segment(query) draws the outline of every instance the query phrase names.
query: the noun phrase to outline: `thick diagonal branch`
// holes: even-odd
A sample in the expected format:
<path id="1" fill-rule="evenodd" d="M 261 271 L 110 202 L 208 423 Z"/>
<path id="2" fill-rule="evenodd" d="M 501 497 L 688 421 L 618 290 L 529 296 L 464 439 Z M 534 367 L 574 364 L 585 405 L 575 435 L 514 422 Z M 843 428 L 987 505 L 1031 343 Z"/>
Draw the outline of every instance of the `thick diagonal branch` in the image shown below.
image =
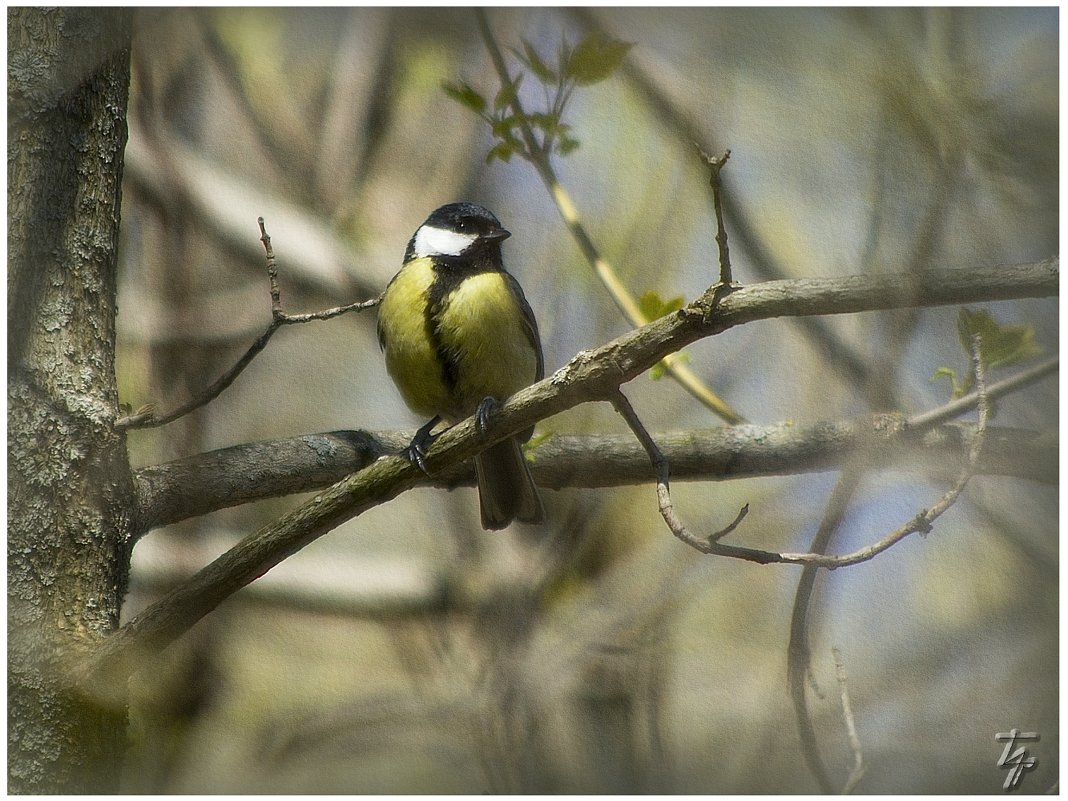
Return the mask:
<path id="1" fill-rule="evenodd" d="M 893 277 L 873 276 L 774 282 L 739 289 L 716 302 L 702 300 L 629 333 L 595 350 L 581 352 L 552 376 L 516 394 L 500 408 L 490 431 L 481 433 L 471 418 L 442 433 L 426 457 L 431 472 L 460 463 L 496 441 L 527 428 L 539 420 L 588 401 L 610 399 L 622 385 L 654 366 L 663 356 L 697 340 L 747 322 L 785 315 L 846 313 L 903 306 L 924 306 L 1055 295 L 1060 282 L 1057 259 L 1035 264 L 948 271 Z M 167 644 L 229 596 L 319 536 L 365 510 L 392 498 L 420 481 L 419 471 L 403 458 L 390 455 L 338 483 L 279 520 L 248 537 L 109 638 L 89 666 L 89 674 L 108 684 L 136 669 L 142 649 L 154 650 Z M 717 543 L 726 555 L 750 556 L 762 552 L 732 553 L 741 550 Z M 781 561 L 793 561 L 790 555 L 779 555 Z"/>

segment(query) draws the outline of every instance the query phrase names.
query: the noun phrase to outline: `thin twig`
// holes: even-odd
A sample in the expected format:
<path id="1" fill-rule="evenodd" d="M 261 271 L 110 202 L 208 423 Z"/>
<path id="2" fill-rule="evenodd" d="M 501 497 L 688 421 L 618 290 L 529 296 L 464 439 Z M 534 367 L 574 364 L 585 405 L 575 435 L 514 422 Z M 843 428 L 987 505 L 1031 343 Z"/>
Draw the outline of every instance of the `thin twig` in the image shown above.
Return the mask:
<path id="1" fill-rule="evenodd" d="M 275 257 L 271 243 L 271 239 L 265 228 L 265 219 L 261 216 L 256 219 L 261 235 L 260 240 L 264 247 L 266 259 L 266 266 L 269 283 L 272 307 L 272 318 L 276 319 L 283 315 L 280 288 Z"/>
<path id="2" fill-rule="evenodd" d="M 115 423 L 116 429 L 133 429 L 158 427 L 174 421 L 205 405 L 222 393 L 262 350 L 281 325 L 281 321 L 274 319 L 232 368 L 217 379 L 198 396 L 168 413 L 158 415 L 153 411 L 120 418 Z"/>
<path id="3" fill-rule="evenodd" d="M 1054 356 L 1008 378 L 990 384 L 986 389 L 987 400 L 992 401 L 1051 374 L 1059 369 L 1059 356 Z M 967 395 L 932 410 L 912 416 L 905 421 L 909 428 L 920 430 L 938 425 L 954 418 L 976 407 L 979 401 L 979 395 L 976 390 Z"/>
<path id="4" fill-rule="evenodd" d="M 328 320 L 352 311 L 359 311 L 376 306 L 380 301 L 380 296 L 364 301 L 359 301 L 341 306 L 315 312 L 300 314 L 283 314 L 283 324 L 299 324 L 314 321 Z"/>
<path id="5" fill-rule="evenodd" d="M 799 580 L 792 611 L 787 654 L 787 670 L 788 688 L 794 708 L 802 751 L 805 761 L 820 787 L 821 792 L 830 794 L 834 789 L 819 747 L 819 741 L 807 700 L 808 678 L 812 677 L 809 638 L 809 613 L 820 569 L 812 565 L 805 565 Z M 864 473 L 861 460 L 854 458 L 843 469 L 829 498 L 819 527 L 810 545 L 810 552 L 824 554 L 832 538 L 839 529 Z"/>
<path id="6" fill-rule="evenodd" d="M 376 306 L 381 301 L 381 296 L 365 301 L 358 301 L 353 303 L 316 312 L 300 314 L 289 314 L 283 311 L 281 304 L 280 291 L 276 264 L 270 237 L 266 231 L 263 217 L 259 217 L 257 221 L 261 232 L 260 240 L 263 244 L 265 250 L 268 276 L 270 284 L 272 301 L 272 317 L 277 320 L 283 325 L 290 324 L 300 324 L 312 321 L 328 320 L 351 311 L 358 311 Z"/>
<path id="7" fill-rule="evenodd" d="M 266 266 L 270 290 L 272 319 L 264 331 L 234 365 L 196 397 L 166 414 L 157 415 L 151 405 L 143 408 L 139 413 L 119 418 L 115 423 L 116 429 L 133 429 L 158 427 L 174 421 L 207 404 L 220 395 L 267 345 L 273 335 L 284 325 L 299 324 L 317 320 L 326 320 L 353 311 L 358 311 L 377 306 L 381 296 L 365 301 L 361 301 L 313 313 L 290 315 L 283 311 L 276 263 L 270 238 L 266 231 L 263 217 L 258 217 L 258 223 L 266 256 Z"/>
<path id="8" fill-rule="evenodd" d="M 643 424 L 627 398 L 621 391 L 617 391 L 610 399 L 615 409 L 624 419 L 646 451 L 656 471 L 657 477 L 657 497 L 661 514 L 669 528 L 676 537 L 700 551 L 705 552 L 719 539 L 734 531 L 748 513 L 749 508 L 748 503 L 743 507 L 735 519 L 725 528 L 709 536 L 707 540 L 702 540 L 687 529 L 675 511 L 669 488 L 669 461 L 657 445 Z"/>
<path id="9" fill-rule="evenodd" d="M 719 252 L 720 284 L 728 288 L 733 282 L 729 253 L 728 242 L 724 221 L 722 193 L 721 171 L 732 153 L 728 148 L 721 157 L 710 156 L 695 142 L 696 146 L 702 157 L 710 167 L 710 186 L 712 190 L 714 211 L 717 225 L 717 231 L 716 240 Z"/>
<path id="10" fill-rule="evenodd" d="M 852 792 L 863 777 L 866 770 L 863 758 L 863 753 L 859 737 L 857 733 L 848 690 L 848 681 L 841 653 L 837 648 L 831 648 L 835 664 L 836 677 L 839 685 L 843 716 L 850 745 L 854 758 L 854 763 L 841 794 L 848 794 Z"/>
<path id="11" fill-rule="evenodd" d="M 985 368 L 980 357 L 981 336 L 975 333 L 972 340 L 973 366 L 977 391 L 978 425 L 967 462 L 954 486 L 941 496 L 933 506 L 922 511 L 905 524 L 873 544 L 844 555 L 829 555 L 817 553 L 779 553 L 737 546 L 723 545 L 714 534 L 707 542 L 687 531 L 684 535 L 672 527 L 673 534 L 703 553 L 733 557 L 762 564 L 777 563 L 802 564 L 834 569 L 868 561 L 913 533 L 927 534 L 931 532 L 934 521 L 947 511 L 956 501 L 974 473 L 985 437 L 989 413 L 989 400 L 987 395 Z M 665 520 L 672 526 L 666 515 Z"/>

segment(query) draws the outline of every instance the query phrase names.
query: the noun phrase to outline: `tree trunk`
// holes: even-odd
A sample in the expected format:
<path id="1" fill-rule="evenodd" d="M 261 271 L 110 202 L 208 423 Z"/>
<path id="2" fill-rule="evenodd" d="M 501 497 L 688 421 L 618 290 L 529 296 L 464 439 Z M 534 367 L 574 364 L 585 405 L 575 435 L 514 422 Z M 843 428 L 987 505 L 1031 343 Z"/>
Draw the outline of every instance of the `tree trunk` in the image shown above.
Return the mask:
<path id="1" fill-rule="evenodd" d="M 116 260 L 129 83 L 130 13 L 118 10 L 9 8 L 9 101 L 8 200 L 9 204 L 8 577 L 8 790 L 13 793 L 63 793 L 116 791 L 125 737 L 125 710 L 72 690 L 77 656 L 116 627 L 127 580 L 131 529 L 132 489 L 124 436 L 113 427 L 119 411 L 115 371 Z"/>

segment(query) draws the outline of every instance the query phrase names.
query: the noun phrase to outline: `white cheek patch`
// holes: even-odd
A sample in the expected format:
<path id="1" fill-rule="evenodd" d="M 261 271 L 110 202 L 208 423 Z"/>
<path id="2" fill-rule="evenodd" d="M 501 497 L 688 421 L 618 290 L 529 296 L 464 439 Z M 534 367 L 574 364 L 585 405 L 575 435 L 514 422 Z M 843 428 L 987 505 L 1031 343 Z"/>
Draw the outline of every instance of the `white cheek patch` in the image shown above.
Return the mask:
<path id="1" fill-rule="evenodd" d="M 421 257 L 440 255 L 445 256 L 458 256 L 474 243 L 477 237 L 473 234 L 465 234 L 429 226 L 423 226 L 417 232 L 414 239 L 414 256 Z"/>

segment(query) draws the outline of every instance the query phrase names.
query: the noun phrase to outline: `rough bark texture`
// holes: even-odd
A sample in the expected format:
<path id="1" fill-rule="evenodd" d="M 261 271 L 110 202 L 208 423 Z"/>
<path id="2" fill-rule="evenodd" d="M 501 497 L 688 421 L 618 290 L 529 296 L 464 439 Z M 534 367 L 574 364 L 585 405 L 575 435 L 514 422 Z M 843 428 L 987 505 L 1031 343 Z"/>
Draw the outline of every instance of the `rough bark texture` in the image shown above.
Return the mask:
<path id="1" fill-rule="evenodd" d="M 125 711 L 73 693 L 69 679 L 78 654 L 116 627 L 127 579 L 133 493 L 123 436 L 113 428 L 118 412 L 115 370 L 116 259 L 129 76 L 130 14 L 119 10 L 17 8 L 8 10 L 9 96 L 8 200 L 9 204 L 8 573 L 8 790 L 13 793 L 60 793 L 115 791 L 125 736 Z"/>

